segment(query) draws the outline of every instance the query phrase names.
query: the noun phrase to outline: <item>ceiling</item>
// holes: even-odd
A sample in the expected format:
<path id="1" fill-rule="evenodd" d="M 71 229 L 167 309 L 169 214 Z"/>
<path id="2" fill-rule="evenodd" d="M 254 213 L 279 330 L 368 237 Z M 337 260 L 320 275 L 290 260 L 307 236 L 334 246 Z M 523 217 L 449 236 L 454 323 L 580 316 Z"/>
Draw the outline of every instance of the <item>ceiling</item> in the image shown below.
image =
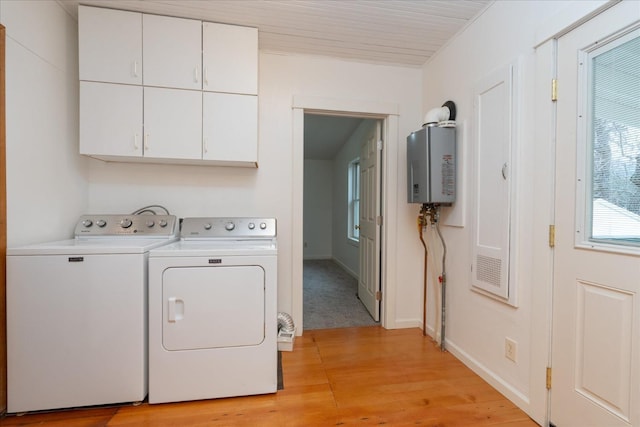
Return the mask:
<path id="1" fill-rule="evenodd" d="M 360 124 L 364 119 L 360 118 L 305 114 L 304 119 L 304 159 L 328 160 L 332 160 Z"/>
<path id="2" fill-rule="evenodd" d="M 488 6 L 493 0 L 56 0 L 76 19 L 78 3 L 135 11 L 255 27 L 259 29 L 259 49 L 264 52 L 278 52 L 325 56 L 369 63 L 419 68 L 441 47 Z M 331 158 L 350 135 L 349 129 L 355 129 L 362 119 L 307 116 L 305 120 L 305 157 L 312 154 L 314 158 Z"/>
<path id="3" fill-rule="evenodd" d="M 428 58 L 488 5 L 492 0 L 262 0 L 56 0 L 76 18 L 78 3 L 173 16 L 255 27 L 259 29 L 259 47 L 261 51 L 269 51 L 328 56 L 368 62 L 416 67 L 422 66 Z"/>

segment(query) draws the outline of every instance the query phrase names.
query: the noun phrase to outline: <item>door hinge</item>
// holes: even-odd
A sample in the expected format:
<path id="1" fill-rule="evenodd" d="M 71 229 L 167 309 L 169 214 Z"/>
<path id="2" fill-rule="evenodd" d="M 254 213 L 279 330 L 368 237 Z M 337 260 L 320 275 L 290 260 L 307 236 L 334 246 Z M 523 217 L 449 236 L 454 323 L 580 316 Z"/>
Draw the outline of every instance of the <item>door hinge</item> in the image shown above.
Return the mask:
<path id="1" fill-rule="evenodd" d="M 381 216 L 377 216 L 376 219 L 376 224 L 380 226 L 383 225 L 383 217 Z"/>
<path id="2" fill-rule="evenodd" d="M 381 301 L 382 294 L 381 291 L 376 291 L 375 298 L 376 296 L 376 301 Z"/>
<path id="3" fill-rule="evenodd" d="M 552 385 L 552 369 L 551 367 L 547 367 L 546 370 L 546 389 L 549 390 L 551 389 Z"/>
<path id="4" fill-rule="evenodd" d="M 558 86 L 557 88 L 558 83 L 557 79 L 552 79 L 551 90 L 551 98 L 552 102 L 553 102 L 557 101 L 558 97 Z"/>
<path id="5" fill-rule="evenodd" d="M 382 140 L 378 140 L 377 143 L 377 150 L 380 151 L 383 149 L 383 142 Z"/>
<path id="6" fill-rule="evenodd" d="M 555 225 L 549 225 L 549 233 L 548 237 L 549 241 L 549 246 L 550 248 L 554 248 L 555 246 Z"/>

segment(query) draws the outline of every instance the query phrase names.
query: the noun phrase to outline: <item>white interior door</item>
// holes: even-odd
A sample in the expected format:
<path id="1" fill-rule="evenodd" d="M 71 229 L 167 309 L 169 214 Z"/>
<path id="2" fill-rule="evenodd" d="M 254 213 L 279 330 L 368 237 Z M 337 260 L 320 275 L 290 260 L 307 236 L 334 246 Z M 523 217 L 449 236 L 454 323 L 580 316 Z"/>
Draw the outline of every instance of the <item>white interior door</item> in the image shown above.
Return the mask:
<path id="1" fill-rule="evenodd" d="M 640 426 L 640 307 L 638 295 L 640 289 L 640 187 L 640 108 L 640 2 L 621 2 L 560 38 L 558 42 L 558 85 L 559 89 L 556 154 L 556 239 L 554 264 L 552 374 L 550 421 L 557 426 Z"/>
<path id="2" fill-rule="evenodd" d="M 361 147 L 360 158 L 360 211 L 359 224 L 360 228 L 359 243 L 359 273 L 358 296 L 374 319 L 379 322 L 380 314 L 380 226 L 379 222 L 380 202 L 379 198 L 380 190 L 380 172 L 379 163 L 381 144 L 381 137 L 380 122 L 377 122 L 371 129 Z"/>

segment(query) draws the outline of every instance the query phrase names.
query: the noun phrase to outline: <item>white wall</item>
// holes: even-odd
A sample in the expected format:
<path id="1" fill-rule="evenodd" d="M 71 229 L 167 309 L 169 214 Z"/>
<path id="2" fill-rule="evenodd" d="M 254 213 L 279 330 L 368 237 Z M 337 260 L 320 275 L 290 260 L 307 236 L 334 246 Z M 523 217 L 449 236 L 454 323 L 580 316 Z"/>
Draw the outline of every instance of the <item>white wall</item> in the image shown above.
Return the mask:
<path id="1" fill-rule="evenodd" d="M 87 210 L 88 188 L 86 177 L 86 161 L 78 153 L 78 80 L 77 23 L 55 2 L 1 0 L 0 5 L 0 20 L 6 28 L 6 76 L 7 168 L 7 239 L 10 246 L 70 238 L 77 218 Z"/>
<path id="2" fill-rule="evenodd" d="M 516 235 L 515 255 L 510 267 L 515 269 L 515 285 L 518 295 L 518 308 L 511 307 L 470 290 L 470 275 L 472 234 L 469 224 L 473 224 L 471 194 L 464 200 L 465 212 L 459 213 L 465 227 L 442 227 L 448 247 L 447 341 L 449 349 L 526 411 L 540 424 L 545 420 L 546 400 L 543 378 L 547 361 L 548 331 L 539 331 L 545 328 L 549 306 L 533 306 L 534 301 L 545 304 L 550 302 L 543 297 L 550 287 L 549 283 L 535 282 L 536 270 L 547 266 L 533 264 L 533 260 L 548 259 L 549 248 L 537 243 L 545 235 L 550 213 L 539 201 L 552 198 L 548 187 L 543 189 L 535 185 L 536 179 L 547 182 L 548 178 L 536 176 L 542 168 L 537 168 L 532 159 L 541 157 L 535 148 L 539 141 L 534 140 L 537 130 L 536 113 L 535 46 L 542 29 L 548 26 L 554 16 L 573 7 L 572 2 L 495 2 L 485 12 L 434 56 L 423 68 L 423 113 L 451 98 L 456 104 L 458 112 L 457 122 L 465 125 L 467 148 L 460 156 L 467 167 L 464 185 L 472 189 L 473 174 L 470 153 L 474 142 L 473 131 L 474 120 L 473 93 L 476 83 L 497 68 L 515 60 L 519 66 L 516 134 L 517 161 L 510 168 L 516 183 L 514 206 L 517 224 L 511 232 Z M 517 362 L 513 363 L 504 357 L 506 336 L 517 342 Z M 416 264 L 411 270 L 416 281 L 421 275 Z M 418 256 L 414 255 L 410 263 L 417 264 Z M 539 339 L 545 337 L 544 341 L 532 341 L 534 336 Z M 413 243 L 414 252 L 418 252 L 418 244 Z M 534 253 L 533 247 L 546 253 Z M 535 231 L 532 224 L 540 225 Z"/>
<path id="3" fill-rule="evenodd" d="M 333 194 L 334 184 L 333 161 L 327 160 L 305 159 L 304 164 L 304 223 L 303 227 L 304 239 L 304 259 L 332 259 L 332 236 L 334 199 Z"/>

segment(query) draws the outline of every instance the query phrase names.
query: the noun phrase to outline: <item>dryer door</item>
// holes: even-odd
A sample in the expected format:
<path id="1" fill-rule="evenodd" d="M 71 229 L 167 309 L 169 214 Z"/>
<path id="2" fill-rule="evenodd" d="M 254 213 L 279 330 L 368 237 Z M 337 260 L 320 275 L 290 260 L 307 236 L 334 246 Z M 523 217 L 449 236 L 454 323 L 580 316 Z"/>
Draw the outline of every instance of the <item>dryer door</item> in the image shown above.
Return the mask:
<path id="1" fill-rule="evenodd" d="M 203 349 L 259 345 L 265 338 L 265 272 L 260 266 L 218 266 L 216 267 L 175 267 L 164 270 L 162 283 L 163 295 L 163 347 L 170 351 Z"/>

